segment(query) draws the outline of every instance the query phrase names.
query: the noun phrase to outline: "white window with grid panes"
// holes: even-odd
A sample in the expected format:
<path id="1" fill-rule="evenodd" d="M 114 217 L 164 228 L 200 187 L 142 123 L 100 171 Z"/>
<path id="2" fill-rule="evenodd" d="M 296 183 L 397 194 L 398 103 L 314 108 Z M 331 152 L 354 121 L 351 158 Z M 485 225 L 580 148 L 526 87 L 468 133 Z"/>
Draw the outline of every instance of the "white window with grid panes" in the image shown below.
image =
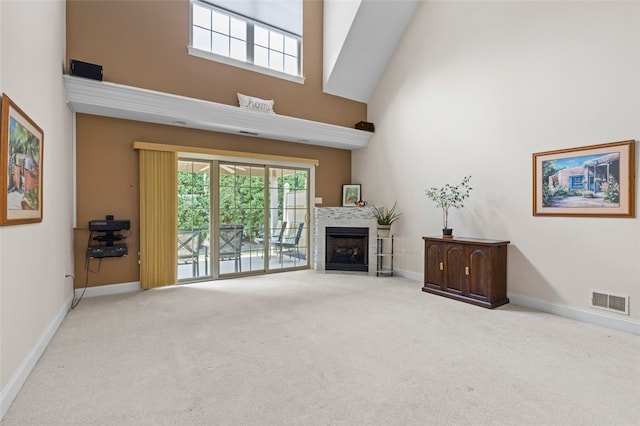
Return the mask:
<path id="1" fill-rule="evenodd" d="M 191 44 L 189 48 L 190 54 L 212 60 L 260 72 L 301 82 L 301 37 L 297 35 L 199 0 L 194 0 L 192 4 L 191 25 Z"/>

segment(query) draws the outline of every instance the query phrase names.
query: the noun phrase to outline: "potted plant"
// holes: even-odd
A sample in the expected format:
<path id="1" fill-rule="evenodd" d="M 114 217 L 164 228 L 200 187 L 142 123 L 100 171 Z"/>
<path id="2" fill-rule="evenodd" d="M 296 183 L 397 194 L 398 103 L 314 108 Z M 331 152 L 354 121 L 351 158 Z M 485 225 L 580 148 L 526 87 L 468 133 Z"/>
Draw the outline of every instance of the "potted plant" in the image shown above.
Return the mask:
<path id="1" fill-rule="evenodd" d="M 449 208 L 462 208 L 464 200 L 469 197 L 469 194 L 472 188 L 469 184 L 471 176 L 468 176 L 463 178 L 462 182 L 457 185 L 446 184 L 445 186 L 439 188 L 433 187 L 426 190 L 425 193 L 428 198 L 436 203 L 436 207 L 442 208 L 443 220 L 443 237 L 452 237 L 452 230 L 448 225 L 448 220 Z"/>
<path id="2" fill-rule="evenodd" d="M 398 220 L 403 213 L 396 211 L 397 206 L 397 202 L 394 202 L 393 208 L 389 209 L 385 207 L 373 207 L 373 214 L 377 221 L 378 236 L 383 237 L 388 237 L 390 232 L 391 225 Z"/>

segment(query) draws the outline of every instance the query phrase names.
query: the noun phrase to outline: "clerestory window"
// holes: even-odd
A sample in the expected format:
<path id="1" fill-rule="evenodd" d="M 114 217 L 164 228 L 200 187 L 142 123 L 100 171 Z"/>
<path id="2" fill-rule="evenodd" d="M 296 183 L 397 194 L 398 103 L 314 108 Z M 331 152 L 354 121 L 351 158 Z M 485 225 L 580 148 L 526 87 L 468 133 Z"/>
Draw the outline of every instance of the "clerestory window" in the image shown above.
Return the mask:
<path id="1" fill-rule="evenodd" d="M 192 0 L 191 27 L 191 45 L 188 51 L 194 55 L 240 67 L 281 77 L 292 76 L 294 81 L 302 82 L 301 75 L 301 36 L 265 23 L 206 2 L 198 0 Z M 270 17 L 264 14 L 260 17 Z"/>

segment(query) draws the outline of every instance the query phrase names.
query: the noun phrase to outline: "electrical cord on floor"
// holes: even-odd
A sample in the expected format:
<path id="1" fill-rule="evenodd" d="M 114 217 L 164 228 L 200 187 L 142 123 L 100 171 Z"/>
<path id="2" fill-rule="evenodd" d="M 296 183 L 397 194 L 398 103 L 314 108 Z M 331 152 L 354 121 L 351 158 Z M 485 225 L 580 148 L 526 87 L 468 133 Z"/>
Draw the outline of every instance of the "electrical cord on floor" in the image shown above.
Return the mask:
<path id="1" fill-rule="evenodd" d="M 76 300 L 75 297 L 75 278 L 74 281 L 74 300 L 72 301 L 71 310 L 75 309 L 82 299 L 85 293 L 88 286 L 88 281 L 89 271 L 88 266 L 89 262 L 89 258 L 87 255 L 85 264 L 86 276 L 85 284 L 81 294 L 80 295 Z"/>
<path id="2" fill-rule="evenodd" d="M 80 299 L 76 300 L 75 295 L 75 289 L 76 291 L 75 284 L 75 278 L 74 276 L 69 274 L 65 274 L 65 279 L 70 277 L 72 280 L 73 285 L 72 286 L 73 293 L 73 297 L 70 310 L 71 309 L 72 310 L 76 307 L 82 297 L 80 297 Z"/>
<path id="3" fill-rule="evenodd" d="M 82 299 L 87 289 L 88 285 L 89 277 L 89 273 L 96 273 L 100 271 L 101 263 L 102 259 L 99 259 L 98 265 L 98 269 L 94 271 L 90 269 L 89 265 L 91 259 L 87 253 L 86 257 L 85 264 L 86 277 L 85 282 L 81 295 L 76 300 L 75 295 L 75 278 L 70 275 L 65 275 L 65 277 L 71 277 L 73 280 L 74 286 L 74 298 L 71 305 L 71 310 L 75 309 Z M 90 246 L 93 237 L 93 231 L 91 231 L 88 238 L 87 251 Z"/>

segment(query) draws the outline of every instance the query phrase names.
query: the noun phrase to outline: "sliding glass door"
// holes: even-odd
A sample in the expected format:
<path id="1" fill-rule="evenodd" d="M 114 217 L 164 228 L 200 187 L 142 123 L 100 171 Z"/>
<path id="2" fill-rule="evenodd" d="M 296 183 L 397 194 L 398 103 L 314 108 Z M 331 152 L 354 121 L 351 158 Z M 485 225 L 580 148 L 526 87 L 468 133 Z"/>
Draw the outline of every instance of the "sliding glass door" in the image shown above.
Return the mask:
<path id="1" fill-rule="evenodd" d="M 267 272 L 308 266 L 308 170 L 219 162 L 218 218 L 220 235 L 218 259 L 220 276 L 259 271 Z"/>
<path id="2" fill-rule="evenodd" d="M 177 241 L 178 263 L 178 280 L 192 280 L 211 276 L 210 259 L 211 176 L 211 161 L 178 160 L 178 209 L 177 216 L 178 220 Z"/>
<path id="3" fill-rule="evenodd" d="M 309 266 L 309 194 L 310 176 L 309 169 L 209 160 L 180 159 L 178 169 L 178 281 L 188 281 L 305 268 Z"/>

